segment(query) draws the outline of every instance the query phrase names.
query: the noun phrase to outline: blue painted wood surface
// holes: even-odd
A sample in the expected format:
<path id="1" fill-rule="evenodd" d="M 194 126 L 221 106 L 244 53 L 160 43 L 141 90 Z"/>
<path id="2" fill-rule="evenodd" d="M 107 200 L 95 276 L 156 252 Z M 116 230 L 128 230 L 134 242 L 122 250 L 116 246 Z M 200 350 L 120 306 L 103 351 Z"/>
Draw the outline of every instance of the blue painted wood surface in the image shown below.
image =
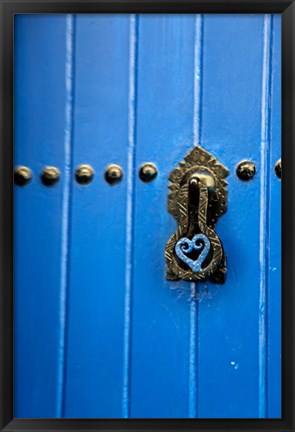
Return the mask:
<path id="1" fill-rule="evenodd" d="M 118 16 L 107 15 L 99 17 L 83 15 L 75 18 L 74 23 L 76 33 L 74 66 L 75 74 L 74 92 L 75 98 L 73 117 L 73 167 L 83 163 L 90 163 L 96 172 L 93 182 L 87 187 L 74 183 L 72 191 L 71 218 L 69 258 L 68 310 L 67 321 L 67 337 L 64 387 L 65 391 L 63 415 L 67 417 L 122 417 L 124 411 L 125 361 L 124 346 L 125 342 L 126 308 L 125 300 L 128 290 L 128 277 L 126 267 L 130 258 L 127 246 L 128 228 L 128 219 L 127 208 L 130 197 L 128 190 L 128 151 L 130 114 L 129 109 L 129 47 L 130 21 L 128 16 Z M 104 179 L 104 171 L 109 162 L 121 164 L 124 172 L 124 181 L 116 186 L 109 186 Z"/>
<path id="2" fill-rule="evenodd" d="M 152 417 L 249 418 L 281 416 L 281 371 L 280 360 L 281 327 L 280 206 L 281 184 L 274 173 L 274 164 L 280 157 L 281 122 L 280 67 L 280 15 L 114 15 L 40 16 L 25 15 L 15 17 L 15 163 L 29 166 L 33 172 L 32 183 L 15 191 L 15 417 Z M 224 244 L 228 265 L 227 283 L 222 285 L 166 281 L 164 255 L 166 241 L 175 229 L 175 222 L 167 212 L 168 174 L 191 148 L 198 143 L 211 152 L 230 170 L 228 211 L 217 224 L 217 231 Z M 242 182 L 235 176 L 235 166 L 243 159 L 254 160 L 258 172 L 251 182 Z M 41 185 L 39 174 L 44 165 L 56 165 L 62 173 L 60 182 L 52 188 Z M 95 171 L 94 181 L 86 187 L 74 181 L 74 170 L 81 163 L 90 163 Z M 104 181 L 104 170 L 109 163 L 120 163 L 125 174 L 120 185 L 110 186 Z M 145 161 L 154 161 L 159 171 L 157 178 L 147 185 L 138 178 L 138 168 Z"/>
<path id="3" fill-rule="evenodd" d="M 66 108 L 68 101 L 68 91 L 66 86 L 67 32 L 67 16 L 55 16 L 53 20 L 45 16 L 24 15 L 15 17 L 15 122 L 14 155 L 15 165 L 24 164 L 33 170 L 33 180 L 27 188 L 15 188 L 15 221 L 15 257 L 14 278 L 15 338 L 15 391 L 14 409 L 16 417 L 55 417 L 60 415 L 60 410 L 63 345 L 63 299 L 65 284 L 65 257 L 67 245 L 64 224 L 67 220 L 67 212 L 64 205 L 67 195 L 64 174 L 67 168 L 66 141 Z M 38 175 L 46 164 L 58 166 L 63 175 L 60 183 L 53 187 L 44 189 Z"/>

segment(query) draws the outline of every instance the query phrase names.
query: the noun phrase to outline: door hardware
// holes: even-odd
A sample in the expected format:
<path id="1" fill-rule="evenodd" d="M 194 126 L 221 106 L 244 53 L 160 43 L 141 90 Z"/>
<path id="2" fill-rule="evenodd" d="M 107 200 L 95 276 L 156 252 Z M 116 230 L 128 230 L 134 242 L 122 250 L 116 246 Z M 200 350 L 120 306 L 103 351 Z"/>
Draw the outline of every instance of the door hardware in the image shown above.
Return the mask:
<path id="1" fill-rule="evenodd" d="M 82 164 L 81 166 L 80 164 L 76 170 L 75 177 L 77 182 L 82 185 L 86 185 L 90 183 L 92 180 L 94 176 L 94 171 L 92 167 L 90 165 L 86 164 Z"/>
<path id="2" fill-rule="evenodd" d="M 42 170 L 41 175 L 41 179 L 43 184 L 47 186 L 52 186 L 57 183 L 60 177 L 60 173 L 59 169 L 53 166 L 47 166 Z"/>
<path id="3" fill-rule="evenodd" d="M 245 181 L 251 180 L 255 175 L 256 173 L 256 168 L 255 164 L 251 161 L 247 160 L 244 160 L 239 163 L 236 169 L 236 173 L 239 179 Z"/>
<path id="4" fill-rule="evenodd" d="M 275 172 L 278 178 L 281 179 L 282 175 L 282 168 L 281 159 L 280 159 L 276 162 L 275 167 Z"/>
<path id="5" fill-rule="evenodd" d="M 117 164 L 111 164 L 107 166 L 105 173 L 105 179 L 110 185 L 114 185 L 119 183 L 122 180 L 123 176 L 123 171 L 121 167 Z"/>
<path id="6" fill-rule="evenodd" d="M 228 170 L 209 153 L 202 148 L 197 146 L 184 157 L 184 161 L 180 162 L 178 167 L 171 172 L 169 177 L 170 183 L 169 188 L 171 192 L 168 197 L 168 210 L 177 221 L 178 227 L 176 231 L 167 242 L 165 253 L 167 269 L 166 276 L 168 280 L 205 281 L 209 279 L 217 283 L 225 283 L 226 263 L 222 242 L 214 230 L 217 219 L 227 211 L 227 183 L 225 179 L 229 174 Z"/>
<path id="7" fill-rule="evenodd" d="M 16 185 L 20 186 L 24 186 L 30 182 L 32 178 L 32 172 L 29 167 L 23 166 L 17 166 L 14 172 L 14 181 Z"/>
<path id="8" fill-rule="evenodd" d="M 139 171 L 139 176 L 142 181 L 147 183 L 150 182 L 156 178 L 158 173 L 157 168 L 155 164 L 150 162 L 145 162 L 141 167 Z"/>

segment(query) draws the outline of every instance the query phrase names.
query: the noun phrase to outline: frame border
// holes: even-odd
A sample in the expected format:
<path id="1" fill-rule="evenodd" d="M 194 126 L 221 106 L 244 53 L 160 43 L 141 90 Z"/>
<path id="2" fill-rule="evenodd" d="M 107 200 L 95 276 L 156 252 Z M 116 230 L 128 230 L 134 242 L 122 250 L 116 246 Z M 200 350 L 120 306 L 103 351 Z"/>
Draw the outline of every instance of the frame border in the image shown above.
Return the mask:
<path id="1" fill-rule="evenodd" d="M 295 0 L 184 0 L 85 0 L 0 0 L 0 177 L 0 321 L 0 429 L 5 432 L 52 431 L 139 431 L 176 431 L 209 430 L 213 432 L 238 431 L 295 431 L 295 400 L 294 396 L 295 384 L 294 364 L 295 356 L 295 298 L 293 294 L 295 286 L 295 233 L 294 229 L 295 209 L 295 172 L 295 153 L 293 148 L 295 132 Z M 282 311 L 282 419 L 41 419 L 13 419 L 13 412 L 13 18 L 15 13 L 209 13 L 282 13 L 282 157 L 284 169 L 284 175 L 282 183 Z"/>

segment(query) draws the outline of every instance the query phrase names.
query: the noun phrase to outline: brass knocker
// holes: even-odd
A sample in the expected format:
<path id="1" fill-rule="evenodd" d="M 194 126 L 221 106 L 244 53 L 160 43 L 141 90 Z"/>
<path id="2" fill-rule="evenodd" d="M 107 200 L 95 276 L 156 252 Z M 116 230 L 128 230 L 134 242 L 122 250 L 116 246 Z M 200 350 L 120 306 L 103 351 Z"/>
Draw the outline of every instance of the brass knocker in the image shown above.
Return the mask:
<path id="1" fill-rule="evenodd" d="M 172 183 L 168 186 L 171 191 L 168 197 L 168 210 L 174 217 L 178 224 L 177 230 L 170 238 L 167 243 L 165 253 L 167 269 L 166 276 L 168 280 L 204 281 L 209 279 L 217 283 L 225 283 L 226 263 L 222 242 L 214 230 L 218 218 L 227 210 L 227 192 L 226 187 L 227 183 L 225 179 L 229 174 L 228 170 L 209 153 L 197 146 L 184 157 L 184 162 L 180 162 L 178 167 L 171 172 L 169 178 Z"/>

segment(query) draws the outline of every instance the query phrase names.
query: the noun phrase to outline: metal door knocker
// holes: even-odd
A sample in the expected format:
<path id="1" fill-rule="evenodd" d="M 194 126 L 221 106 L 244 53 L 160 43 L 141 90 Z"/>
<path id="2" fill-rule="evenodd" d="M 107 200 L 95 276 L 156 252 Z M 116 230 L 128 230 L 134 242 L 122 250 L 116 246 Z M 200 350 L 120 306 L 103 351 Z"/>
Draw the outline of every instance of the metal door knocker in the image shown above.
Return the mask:
<path id="1" fill-rule="evenodd" d="M 167 243 L 165 253 L 167 269 L 166 276 L 168 280 L 204 281 L 209 280 L 219 283 L 225 283 L 226 263 L 223 247 L 220 239 L 214 230 L 218 218 L 227 211 L 227 183 L 225 179 L 229 174 L 228 170 L 209 153 L 197 146 L 184 157 L 184 161 L 180 162 L 178 167 L 171 172 L 169 178 L 171 182 L 169 186 L 170 192 L 168 199 L 168 210 L 176 220 L 178 225 L 177 231 L 171 236 Z"/>

